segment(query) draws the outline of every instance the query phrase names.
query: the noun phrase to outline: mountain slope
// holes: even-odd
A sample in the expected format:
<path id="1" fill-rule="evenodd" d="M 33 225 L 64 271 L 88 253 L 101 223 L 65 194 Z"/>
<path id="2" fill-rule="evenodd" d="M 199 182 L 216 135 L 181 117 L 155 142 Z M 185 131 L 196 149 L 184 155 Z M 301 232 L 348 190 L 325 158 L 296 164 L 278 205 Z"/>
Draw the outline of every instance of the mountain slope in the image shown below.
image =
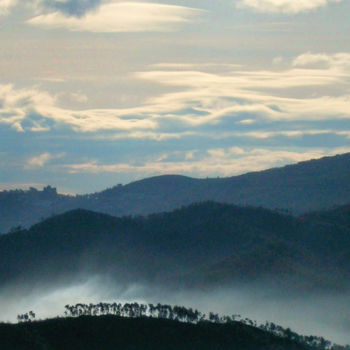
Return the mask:
<path id="1" fill-rule="evenodd" d="M 208 200 L 239 205 L 261 206 L 272 209 L 278 208 L 287 210 L 294 214 L 330 208 L 335 205 L 350 203 L 350 153 L 341 155 L 303 162 L 283 167 L 226 178 L 204 179 L 197 179 L 176 175 L 169 175 L 159 176 L 138 181 L 123 186 L 119 185 L 101 192 L 88 195 L 68 196 L 57 194 L 54 189 L 48 186 L 42 192 L 34 189 L 27 191 L 14 191 L 0 192 L 0 232 L 7 232 L 11 227 L 20 225 L 28 227 L 40 219 L 76 208 L 82 208 L 118 216 L 127 215 L 145 215 L 158 212 L 169 211 L 195 202 Z"/>
<path id="2" fill-rule="evenodd" d="M 237 322 L 222 324 L 207 322 L 201 322 L 197 324 L 193 324 L 164 319 L 145 318 L 124 318 L 113 316 L 84 316 L 76 318 L 60 318 L 37 322 L 30 322 L 14 325 L 0 324 L 0 348 L 8 350 L 36 350 L 40 349 L 55 350 L 102 350 L 128 349 L 139 350 L 161 350 L 165 349 L 174 350 L 231 350 L 235 349 L 246 350 L 311 350 L 316 349 L 316 345 L 312 346 L 287 337 L 277 336 L 263 330 Z M 323 350 L 326 348 L 318 347 L 317 349 Z"/>
<path id="3" fill-rule="evenodd" d="M 148 217 L 118 218 L 84 210 L 75 210 L 46 220 L 29 229 L 0 236 L 0 277 L 3 284 L 37 280 L 48 282 L 74 278 L 80 274 L 106 274 L 123 281 L 160 283 L 167 286 L 188 285 L 188 280 L 196 287 L 262 280 L 277 281 L 298 280 L 298 286 L 341 288 L 350 272 L 347 258 L 349 237 L 348 220 L 339 226 L 334 211 L 297 218 L 261 208 L 246 208 L 211 202 L 205 202 L 162 214 L 154 214 Z M 348 207 L 336 209 L 347 219 Z M 340 245 L 343 249 L 331 249 Z"/>
<path id="4" fill-rule="evenodd" d="M 208 179 L 193 179 L 182 176 L 171 175 L 156 177 L 138 181 L 124 186 L 118 186 L 91 196 L 96 202 L 96 207 L 91 203 L 90 209 L 100 210 L 114 215 L 127 214 L 147 214 L 167 210 L 171 210 L 177 207 L 204 200 L 211 200 L 239 205 L 246 205 L 261 206 L 273 209 L 277 208 L 286 209 L 296 214 L 314 210 L 325 209 L 335 205 L 350 203 L 350 153 L 341 155 L 303 162 L 283 167 L 226 178 Z"/>

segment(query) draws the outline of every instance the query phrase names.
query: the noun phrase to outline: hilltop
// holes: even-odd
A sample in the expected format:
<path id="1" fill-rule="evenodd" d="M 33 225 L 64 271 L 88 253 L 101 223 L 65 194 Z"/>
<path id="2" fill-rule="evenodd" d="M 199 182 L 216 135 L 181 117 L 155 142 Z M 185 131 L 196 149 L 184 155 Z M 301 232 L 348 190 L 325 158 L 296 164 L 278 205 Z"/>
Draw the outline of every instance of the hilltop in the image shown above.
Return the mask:
<path id="1" fill-rule="evenodd" d="M 33 188 L 27 191 L 17 190 L 0 192 L 0 232 L 8 232 L 11 228 L 19 226 L 28 227 L 44 218 L 77 208 L 81 208 L 100 212 L 116 216 L 131 215 L 143 215 L 172 210 L 195 202 L 211 200 L 218 202 L 247 206 L 260 206 L 271 209 L 281 209 L 296 215 L 317 210 L 328 209 L 336 205 L 342 205 L 350 202 L 350 153 L 302 162 L 284 167 L 255 172 L 233 177 L 221 178 L 196 179 L 178 175 L 167 175 L 154 177 L 141 180 L 125 185 L 119 185 L 101 192 L 91 194 L 72 196 L 58 194 L 55 188 L 48 186 L 41 191 Z"/>

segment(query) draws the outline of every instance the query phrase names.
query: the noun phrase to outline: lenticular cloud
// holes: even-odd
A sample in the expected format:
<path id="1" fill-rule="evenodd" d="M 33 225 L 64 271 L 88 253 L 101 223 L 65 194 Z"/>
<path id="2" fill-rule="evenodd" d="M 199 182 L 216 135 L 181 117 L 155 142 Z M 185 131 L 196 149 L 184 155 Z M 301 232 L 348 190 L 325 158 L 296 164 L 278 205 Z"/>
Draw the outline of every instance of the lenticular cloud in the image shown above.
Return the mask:
<path id="1" fill-rule="evenodd" d="M 179 6 L 154 3 L 132 2 L 113 2 L 101 5 L 96 11 L 89 12 L 82 16 L 70 16 L 60 11 L 56 11 L 49 13 L 37 16 L 28 21 L 29 24 L 49 29 L 58 28 L 63 28 L 72 31 L 84 31 L 100 33 L 134 32 L 155 31 L 170 31 L 175 30 L 180 25 L 194 21 L 195 17 L 201 13 L 200 10 Z"/>

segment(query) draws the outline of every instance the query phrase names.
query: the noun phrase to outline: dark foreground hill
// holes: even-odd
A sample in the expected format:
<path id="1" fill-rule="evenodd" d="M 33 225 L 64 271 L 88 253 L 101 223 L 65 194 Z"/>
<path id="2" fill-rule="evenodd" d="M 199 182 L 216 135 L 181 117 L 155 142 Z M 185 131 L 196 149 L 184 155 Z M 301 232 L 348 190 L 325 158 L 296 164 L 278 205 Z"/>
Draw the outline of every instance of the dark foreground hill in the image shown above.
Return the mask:
<path id="1" fill-rule="evenodd" d="M 261 208 L 245 207 L 209 202 L 204 202 L 179 209 L 169 213 L 155 214 L 145 217 L 127 217 L 119 218 L 84 210 L 75 210 L 46 220 L 28 229 L 0 236 L 0 278 L 3 286 L 9 283 L 21 283 L 39 281 L 58 283 L 60 279 L 73 279 L 80 274 L 90 275 L 99 274 L 109 275 L 118 280 L 137 282 L 159 283 L 164 286 L 177 285 L 197 288 L 207 286 L 266 280 L 280 284 L 284 281 L 292 281 L 293 288 L 319 288 L 335 290 L 345 287 L 350 275 L 349 253 L 350 241 L 350 207 L 346 206 L 328 211 L 311 214 L 298 218 Z"/>
<path id="2" fill-rule="evenodd" d="M 292 339 L 297 335 L 289 331 L 280 336 L 275 335 L 261 329 L 238 322 L 230 322 L 223 324 L 205 321 L 194 324 L 165 319 L 147 318 L 125 318 L 114 316 L 82 316 L 77 318 L 59 318 L 36 322 L 27 322 L 14 325 L 6 324 L 0 324 L 0 348 L 5 350 L 114 350 L 118 349 L 129 350 L 253 350 L 325 350 L 327 343 L 317 341 L 317 347 Z"/>
<path id="3" fill-rule="evenodd" d="M 145 215 L 158 212 L 169 211 L 195 202 L 209 200 L 240 205 L 261 206 L 272 209 L 285 209 L 294 214 L 304 213 L 310 211 L 330 208 L 335 205 L 350 203 L 350 153 L 341 155 L 303 162 L 283 167 L 226 178 L 198 179 L 175 175 L 158 176 L 134 182 L 124 186 L 119 185 L 101 192 L 88 195 L 70 196 L 57 194 L 55 189 L 48 186 L 42 192 L 33 188 L 28 191 L 17 190 L 0 192 L 0 232 L 7 232 L 12 227 L 20 225 L 27 227 L 53 214 L 59 214 L 71 209 L 82 208 L 117 216 L 128 215 Z"/>

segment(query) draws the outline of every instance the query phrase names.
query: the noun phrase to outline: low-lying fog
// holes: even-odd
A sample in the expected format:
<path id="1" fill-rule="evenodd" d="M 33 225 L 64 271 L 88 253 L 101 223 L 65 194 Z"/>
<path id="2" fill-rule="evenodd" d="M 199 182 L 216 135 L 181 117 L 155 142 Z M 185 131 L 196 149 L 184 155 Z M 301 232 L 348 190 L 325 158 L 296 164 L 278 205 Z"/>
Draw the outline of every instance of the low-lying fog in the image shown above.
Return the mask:
<path id="1" fill-rule="evenodd" d="M 267 320 L 290 328 L 298 333 L 306 335 L 318 335 L 342 345 L 350 343 L 350 295 L 318 294 L 297 297 L 289 295 L 282 295 L 271 290 L 265 289 L 260 285 L 253 285 L 237 288 L 218 288 L 208 291 L 167 290 L 159 287 L 136 285 L 119 285 L 106 278 L 98 277 L 90 278 L 63 287 L 52 286 L 12 287 L 0 288 L 0 321 L 16 322 L 17 315 L 32 310 L 37 314 L 37 319 L 63 315 L 65 304 L 109 302 L 128 302 L 135 301 L 145 303 L 161 303 L 182 305 L 195 308 L 206 313 L 210 311 L 227 315 L 238 314 L 256 321 L 260 324 Z"/>

